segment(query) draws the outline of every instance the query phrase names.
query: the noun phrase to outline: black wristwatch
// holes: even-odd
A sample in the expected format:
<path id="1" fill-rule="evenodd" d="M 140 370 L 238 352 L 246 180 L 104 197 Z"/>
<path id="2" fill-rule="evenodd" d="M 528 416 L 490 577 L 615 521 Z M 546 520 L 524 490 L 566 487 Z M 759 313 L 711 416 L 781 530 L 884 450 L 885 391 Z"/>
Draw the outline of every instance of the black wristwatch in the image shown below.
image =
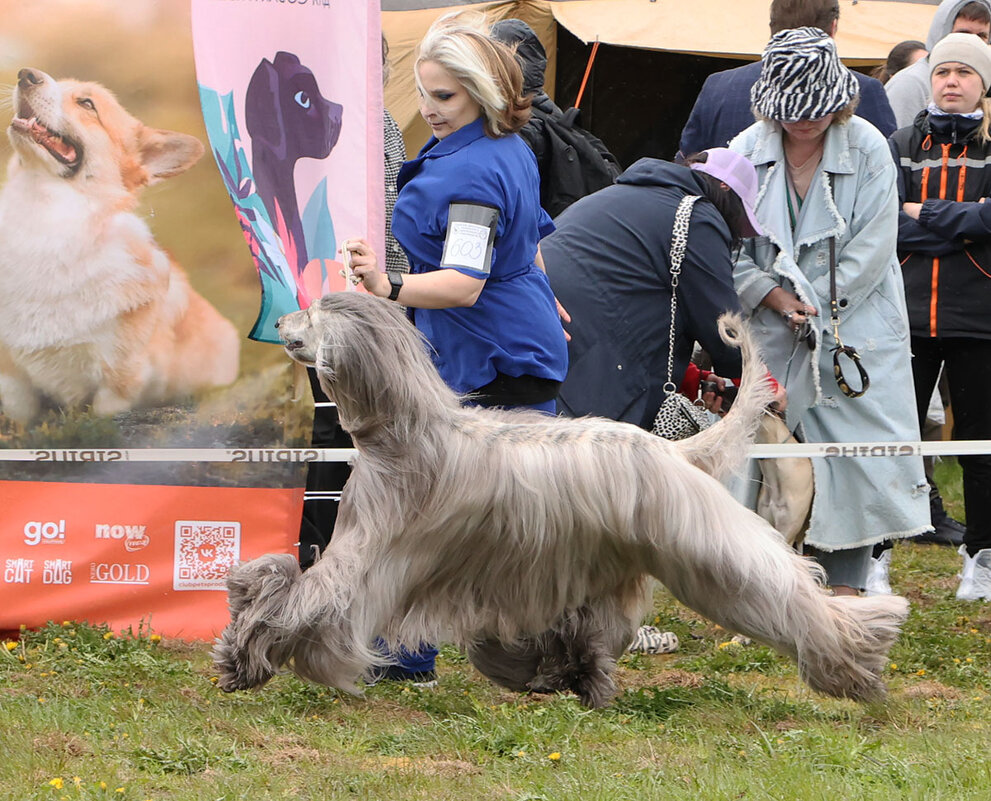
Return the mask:
<path id="1" fill-rule="evenodd" d="M 403 273 L 392 271 L 387 271 L 386 275 L 392 288 L 391 289 L 387 299 L 393 301 L 397 300 L 400 291 L 403 285 Z"/>

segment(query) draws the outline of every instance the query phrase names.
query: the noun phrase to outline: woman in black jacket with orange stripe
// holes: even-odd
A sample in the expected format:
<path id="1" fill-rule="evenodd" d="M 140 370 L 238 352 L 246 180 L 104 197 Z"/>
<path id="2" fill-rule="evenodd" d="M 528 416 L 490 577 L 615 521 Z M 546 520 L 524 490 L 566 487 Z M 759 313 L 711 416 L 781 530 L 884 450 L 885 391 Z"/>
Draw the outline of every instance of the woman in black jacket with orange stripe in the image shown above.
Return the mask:
<path id="1" fill-rule="evenodd" d="M 991 194 L 991 102 L 984 96 L 991 85 L 991 48 L 974 34 L 953 33 L 937 44 L 929 57 L 934 102 L 917 116 L 913 125 L 897 131 L 889 140 L 899 171 L 899 196 L 903 205 L 899 220 L 898 250 L 904 276 L 909 314 L 916 400 L 921 425 L 942 365 L 946 372 L 954 418 L 953 439 L 991 439 L 991 203 L 984 202 Z M 967 524 L 963 547 L 964 569 L 957 597 L 964 600 L 991 599 L 991 455 L 961 456 Z"/>

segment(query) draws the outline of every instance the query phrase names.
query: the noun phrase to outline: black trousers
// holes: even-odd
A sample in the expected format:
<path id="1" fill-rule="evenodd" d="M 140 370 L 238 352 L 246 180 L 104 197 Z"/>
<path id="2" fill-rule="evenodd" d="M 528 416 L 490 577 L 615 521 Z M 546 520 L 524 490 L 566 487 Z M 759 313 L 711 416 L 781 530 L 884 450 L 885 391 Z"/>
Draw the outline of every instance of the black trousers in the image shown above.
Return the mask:
<path id="1" fill-rule="evenodd" d="M 944 365 L 953 417 L 952 440 L 991 440 L 991 340 L 961 337 L 939 338 L 912 337 L 911 343 L 913 372 L 917 409 L 921 426 L 925 419 L 931 396 L 939 376 L 940 366 Z M 971 556 L 983 548 L 991 548 L 991 455 L 962 455 L 957 458 L 962 468 L 964 497 L 967 525 L 964 542 Z"/>
<path id="2" fill-rule="evenodd" d="M 308 466 L 306 485 L 306 494 L 318 492 L 331 495 L 318 498 L 304 500 L 300 530 L 299 557 L 300 565 L 304 570 L 313 564 L 316 553 L 322 552 L 329 543 L 336 523 L 340 494 L 351 472 L 350 466 L 345 462 L 311 462 Z M 340 426 L 336 407 L 318 407 L 314 411 L 311 446 L 323 448 L 353 448 L 352 439 Z M 326 403 L 330 401 L 321 390 L 316 371 L 309 367 L 307 371 L 315 403 Z"/>

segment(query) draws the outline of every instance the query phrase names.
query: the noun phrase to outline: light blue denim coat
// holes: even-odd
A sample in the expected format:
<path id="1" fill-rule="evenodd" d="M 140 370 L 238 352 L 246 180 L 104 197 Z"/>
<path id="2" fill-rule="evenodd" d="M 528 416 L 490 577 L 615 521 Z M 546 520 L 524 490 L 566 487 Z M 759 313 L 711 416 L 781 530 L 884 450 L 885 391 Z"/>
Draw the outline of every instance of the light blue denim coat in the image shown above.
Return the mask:
<path id="1" fill-rule="evenodd" d="M 792 430 L 799 428 L 808 442 L 919 441 L 903 283 L 896 255 L 898 202 L 895 167 L 885 138 L 870 124 L 854 116 L 845 124 L 832 124 L 826 131 L 822 161 L 812 181 L 792 232 L 786 197 L 786 174 L 780 125 L 760 121 L 738 135 L 729 146 L 756 165 L 760 187 L 756 213 L 766 235 L 746 241 L 733 274 L 744 311 L 749 314 L 769 369 L 788 391 L 787 423 Z M 825 551 L 847 549 L 917 534 L 929 528 L 928 488 L 920 456 L 814 458 L 815 496 L 806 542 Z M 836 344 L 830 324 L 829 239 L 835 236 L 840 339 L 857 350 L 870 377 L 870 390 L 858 399 L 844 396 L 835 382 L 831 349 Z M 818 310 L 815 348 L 796 338 L 785 320 L 777 313 L 758 304 L 776 286 L 784 287 Z M 856 367 L 846 358 L 840 360 L 851 387 L 860 387 Z"/>

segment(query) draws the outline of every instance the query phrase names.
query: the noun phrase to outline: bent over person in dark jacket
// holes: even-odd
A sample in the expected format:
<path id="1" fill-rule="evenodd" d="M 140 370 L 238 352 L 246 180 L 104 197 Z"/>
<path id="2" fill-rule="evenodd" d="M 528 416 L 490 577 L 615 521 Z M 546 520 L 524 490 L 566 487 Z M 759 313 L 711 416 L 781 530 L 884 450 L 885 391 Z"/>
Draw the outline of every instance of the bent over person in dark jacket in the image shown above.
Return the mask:
<path id="1" fill-rule="evenodd" d="M 693 209 L 677 296 L 673 383 L 681 384 L 696 340 L 710 353 L 715 373 L 728 379 L 740 376 L 740 353 L 720 340 L 716 320 L 724 312 L 741 310 L 732 279 L 731 247 L 742 237 L 756 233 L 747 209 L 756 194 L 756 175 L 748 160 L 723 148 L 698 155 L 710 163 L 695 163 L 692 168 L 648 158 L 639 160 L 619 177 L 616 184 L 577 201 L 556 219 L 557 230 L 541 241 L 541 251 L 553 292 L 570 315 L 569 371 L 558 398 L 558 411 L 569 416 L 596 415 L 634 424 L 649 430 L 663 398 L 667 371 L 672 286 L 669 257 L 675 211 L 685 195 L 702 196 Z"/>
<path id="2" fill-rule="evenodd" d="M 973 33 L 951 33 L 934 47 L 929 58 L 933 103 L 916 117 L 913 125 L 898 130 L 889 140 L 898 170 L 898 187 L 902 210 L 899 216 L 898 254 L 903 270 L 910 327 L 914 383 L 920 422 L 923 418 L 942 365 L 945 370 L 954 417 L 953 439 L 991 439 L 991 240 L 991 125 L 991 102 L 985 95 L 991 83 L 991 49 Z M 991 599 L 991 455 L 963 455 L 958 458 L 962 469 L 967 524 L 961 551 L 965 560 L 957 597 L 964 600 Z"/>

